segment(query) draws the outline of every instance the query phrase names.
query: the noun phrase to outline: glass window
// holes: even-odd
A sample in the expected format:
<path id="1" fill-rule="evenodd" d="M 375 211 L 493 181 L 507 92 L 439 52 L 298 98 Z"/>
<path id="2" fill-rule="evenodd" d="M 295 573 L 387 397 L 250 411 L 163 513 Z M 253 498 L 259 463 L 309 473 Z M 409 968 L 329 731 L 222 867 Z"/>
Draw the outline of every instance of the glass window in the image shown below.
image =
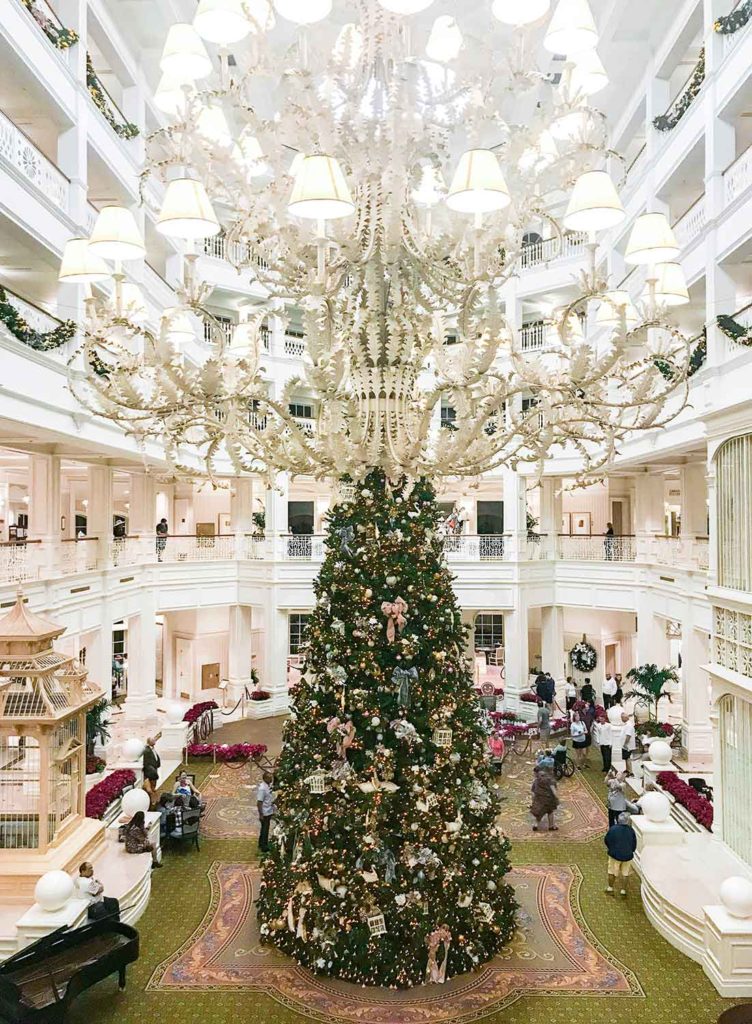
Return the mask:
<path id="1" fill-rule="evenodd" d="M 289 613 L 289 655 L 297 655 L 300 651 L 301 646 L 303 642 L 303 635 L 310 616 L 303 613 Z"/>
<path id="2" fill-rule="evenodd" d="M 475 617 L 474 632 L 474 645 L 477 650 L 486 649 L 494 650 L 503 644 L 503 615 L 499 613 L 480 613 Z"/>
<path id="3" fill-rule="evenodd" d="M 499 535 L 504 533 L 504 508 L 503 501 L 477 501 L 477 533 L 480 535 L 488 534 Z"/>
<path id="4" fill-rule="evenodd" d="M 313 419 L 313 405 L 295 402 L 289 404 L 289 412 L 293 417 L 307 419 Z"/>

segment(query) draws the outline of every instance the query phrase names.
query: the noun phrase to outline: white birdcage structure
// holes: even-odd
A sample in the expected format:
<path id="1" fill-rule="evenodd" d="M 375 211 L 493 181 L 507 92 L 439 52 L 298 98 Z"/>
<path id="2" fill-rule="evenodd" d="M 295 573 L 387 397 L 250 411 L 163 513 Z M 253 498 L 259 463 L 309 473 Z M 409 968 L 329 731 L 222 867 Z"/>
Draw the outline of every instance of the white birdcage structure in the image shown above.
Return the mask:
<path id="1" fill-rule="evenodd" d="M 0 619 L 0 865 L 7 856 L 17 859 L 21 850 L 43 855 L 61 843 L 85 816 L 86 744 L 86 711 L 104 695 L 87 680 L 87 674 L 75 658 L 54 651 L 53 643 L 66 629 L 31 612 L 20 593 L 14 607 Z"/>
<path id="2" fill-rule="evenodd" d="M 322 770 L 317 770 L 305 779 L 308 785 L 310 793 L 315 794 L 322 794 L 326 792 L 328 788 L 328 776 L 326 772 Z"/>
<path id="3" fill-rule="evenodd" d="M 453 730 L 448 728 L 438 727 L 434 729 L 432 736 L 432 741 L 435 746 L 445 748 L 452 747 Z"/>
<path id="4" fill-rule="evenodd" d="M 367 915 L 366 920 L 372 937 L 377 937 L 386 934 L 387 931 L 384 914 L 380 910 L 376 910 Z"/>

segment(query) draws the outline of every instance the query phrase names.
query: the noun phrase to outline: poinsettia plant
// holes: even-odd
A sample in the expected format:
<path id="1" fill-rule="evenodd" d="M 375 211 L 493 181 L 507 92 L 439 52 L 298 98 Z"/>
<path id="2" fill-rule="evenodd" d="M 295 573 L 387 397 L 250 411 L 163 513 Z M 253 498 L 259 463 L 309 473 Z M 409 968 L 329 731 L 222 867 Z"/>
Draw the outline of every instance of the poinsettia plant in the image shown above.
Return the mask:
<path id="1" fill-rule="evenodd" d="M 238 743 L 232 744 L 198 743 L 188 745 L 187 752 L 188 756 L 195 758 L 211 757 L 217 761 L 258 760 L 268 749 L 265 744 Z"/>
<path id="2" fill-rule="evenodd" d="M 204 713 L 218 708 L 218 704 L 211 699 L 210 701 L 199 702 L 193 705 L 185 712 L 183 721 L 192 724 L 201 717 Z"/>
<path id="3" fill-rule="evenodd" d="M 92 787 L 86 795 L 86 816 L 91 818 L 102 819 L 111 805 L 122 796 L 125 791 L 135 785 L 136 779 L 135 772 L 129 769 L 120 769 L 114 771 L 101 782 Z"/>
<path id="4" fill-rule="evenodd" d="M 701 795 L 691 786 L 678 777 L 675 772 L 666 771 L 658 773 L 657 778 L 658 785 L 669 794 L 680 804 L 685 807 L 694 818 L 709 831 L 713 827 L 713 804 L 705 797 Z"/>

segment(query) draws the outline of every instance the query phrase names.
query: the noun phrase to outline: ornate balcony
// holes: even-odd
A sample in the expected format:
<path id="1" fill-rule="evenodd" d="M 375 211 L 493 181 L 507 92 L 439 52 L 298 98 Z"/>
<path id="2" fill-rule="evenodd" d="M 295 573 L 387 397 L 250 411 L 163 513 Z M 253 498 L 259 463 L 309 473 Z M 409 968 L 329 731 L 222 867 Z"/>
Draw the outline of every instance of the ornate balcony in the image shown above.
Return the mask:
<path id="1" fill-rule="evenodd" d="M 0 163 L 4 163 L 21 176 L 43 196 L 62 211 L 67 211 L 70 183 L 66 176 L 44 155 L 30 138 L 12 121 L 0 111 Z"/>

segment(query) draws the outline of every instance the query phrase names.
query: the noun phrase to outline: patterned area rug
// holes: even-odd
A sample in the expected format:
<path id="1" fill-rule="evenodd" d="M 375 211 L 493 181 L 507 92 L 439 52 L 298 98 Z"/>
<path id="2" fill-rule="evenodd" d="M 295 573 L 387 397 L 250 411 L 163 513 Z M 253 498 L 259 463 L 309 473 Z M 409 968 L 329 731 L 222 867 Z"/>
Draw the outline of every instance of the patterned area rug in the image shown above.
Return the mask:
<path id="1" fill-rule="evenodd" d="M 212 898 L 203 922 L 181 948 L 157 967 L 148 985 L 148 990 L 208 992 L 260 989 L 284 1005 L 312 1019 L 355 1024 L 463 1024 L 496 1012 L 527 993 L 585 996 L 644 996 L 636 977 L 602 947 L 588 929 L 580 914 L 578 896 L 581 874 L 575 865 L 528 865 L 516 868 L 509 875 L 521 906 L 518 931 L 510 947 L 476 973 L 449 980 L 445 986 L 432 985 L 406 991 L 365 989 L 332 979 L 316 977 L 273 948 L 260 945 L 253 903 L 260 872 L 249 864 L 213 862 L 209 870 Z"/>
<path id="2" fill-rule="evenodd" d="M 201 838 L 212 839 L 238 839 L 256 837 L 259 833 L 259 826 L 256 803 L 256 787 L 258 780 L 252 776 L 252 766 L 246 765 L 236 768 L 226 764 L 217 764 L 207 778 L 202 790 L 202 795 L 207 804 L 201 823 Z"/>
<path id="3" fill-rule="evenodd" d="M 506 835 L 514 842 L 520 841 L 585 843 L 604 835 L 608 827 L 608 818 L 605 809 L 592 792 L 579 771 L 571 778 L 563 778 L 557 785 L 560 804 L 555 816 L 558 831 L 532 832 L 533 819 L 529 812 L 534 759 L 512 757 L 506 760 L 500 783 L 502 794 L 506 798 L 498 820 Z"/>

